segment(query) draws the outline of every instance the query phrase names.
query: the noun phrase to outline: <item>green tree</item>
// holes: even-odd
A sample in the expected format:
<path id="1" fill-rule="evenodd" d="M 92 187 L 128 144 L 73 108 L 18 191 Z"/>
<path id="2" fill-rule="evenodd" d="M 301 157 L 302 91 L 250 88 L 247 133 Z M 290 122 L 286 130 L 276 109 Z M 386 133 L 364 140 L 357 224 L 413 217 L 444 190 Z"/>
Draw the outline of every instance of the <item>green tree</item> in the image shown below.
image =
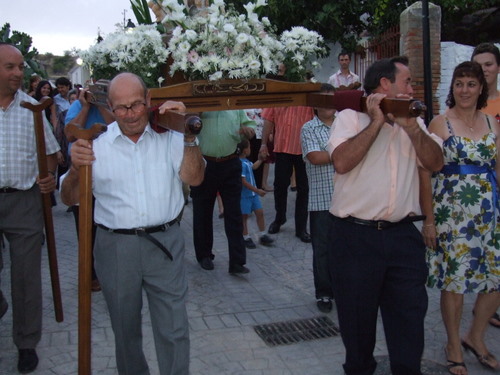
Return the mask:
<path id="1" fill-rule="evenodd" d="M 71 69 L 74 64 L 74 59 L 70 51 L 65 51 L 63 56 L 54 56 L 52 62 L 52 67 L 54 74 L 62 75 L 66 75 L 70 69 Z"/>
<path id="2" fill-rule="evenodd" d="M 271 22 L 276 27 L 278 34 L 294 26 L 303 26 L 318 32 L 329 42 L 338 42 L 349 51 L 354 51 L 361 32 L 366 31 L 372 36 L 376 36 L 385 31 L 389 27 L 399 23 L 399 16 L 404 9 L 418 0 L 352 0 L 346 1 L 318 0 L 268 0 L 268 6 L 262 9 L 263 15 L 268 16 Z M 498 0 L 431 0 L 435 4 L 441 6 L 442 14 L 442 40 L 454 40 L 455 32 L 463 17 L 476 11 L 492 7 L 498 7 Z M 226 0 L 226 3 L 233 4 L 240 12 L 244 12 L 243 6 L 250 0 Z"/>
<path id="3" fill-rule="evenodd" d="M 10 24 L 6 22 L 0 31 L 0 41 L 11 44 L 20 50 L 24 57 L 25 63 L 24 77 L 25 85 L 27 84 L 31 75 L 36 74 L 44 77 L 48 76 L 45 71 L 35 59 L 38 54 L 37 48 L 32 48 L 32 38 L 28 34 L 10 29 Z"/>

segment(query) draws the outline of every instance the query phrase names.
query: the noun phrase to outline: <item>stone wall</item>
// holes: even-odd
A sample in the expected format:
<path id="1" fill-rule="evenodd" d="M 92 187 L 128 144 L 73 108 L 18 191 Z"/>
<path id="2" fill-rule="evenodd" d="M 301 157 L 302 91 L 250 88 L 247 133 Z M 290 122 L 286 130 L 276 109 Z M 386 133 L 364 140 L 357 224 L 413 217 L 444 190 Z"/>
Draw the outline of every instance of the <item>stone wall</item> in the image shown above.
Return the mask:
<path id="1" fill-rule="evenodd" d="M 416 2 L 401 13 L 400 20 L 400 30 L 401 34 L 400 43 L 400 54 L 408 57 L 414 85 L 414 97 L 424 102 L 424 86 L 423 31 L 422 2 Z M 433 114 L 439 113 L 439 101 L 435 94 L 440 81 L 441 51 L 440 47 L 441 27 L 441 8 L 429 2 L 429 14 L 431 66 L 432 74 L 433 107 Z"/>

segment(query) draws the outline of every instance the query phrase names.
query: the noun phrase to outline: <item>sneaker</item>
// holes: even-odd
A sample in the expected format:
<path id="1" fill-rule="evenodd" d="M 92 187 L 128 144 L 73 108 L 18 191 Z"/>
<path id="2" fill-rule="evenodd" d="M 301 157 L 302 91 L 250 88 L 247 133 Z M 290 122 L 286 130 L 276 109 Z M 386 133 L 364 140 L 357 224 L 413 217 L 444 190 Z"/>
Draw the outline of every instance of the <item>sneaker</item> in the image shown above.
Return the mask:
<path id="1" fill-rule="evenodd" d="M 323 297 L 318 299 L 317 300 L 317 306 L 320 311 L 324 313 L 328 313 L 331 312 L 333 305 L 330 297 Z"/>
<path id="2" fill-rule="evenodd" d="M 262 235 L 259 240 L 260 244 L 266 246 L 270 246 L 274 241 L 271 237 L 267 235 Z"/>
<path id="3" fill-rule="evenodd" d="M 252 239 L 250 238 L 246 239 L 244 239 L 244 243 L 246 248 L 251 249 L 255 249 L 256 247 L 256 246 Z"/>

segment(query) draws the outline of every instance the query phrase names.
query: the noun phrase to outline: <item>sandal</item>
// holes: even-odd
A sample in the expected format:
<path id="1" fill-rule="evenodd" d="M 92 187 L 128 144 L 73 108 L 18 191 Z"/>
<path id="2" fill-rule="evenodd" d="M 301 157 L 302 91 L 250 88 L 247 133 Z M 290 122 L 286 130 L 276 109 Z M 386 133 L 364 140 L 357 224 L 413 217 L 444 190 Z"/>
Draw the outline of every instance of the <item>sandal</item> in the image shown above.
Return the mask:
<path id="1" fill-rule="evenodd" d="M 492 360 L 496 360 L 495 356 L 490 353 L 489 352 L 483 355 L 479 354 L 472 346 L 463 340 L 462 339 L 461 344 L 466 351 L 471 351 L 471 352 L 477 359 L 480 364 L 485 367 L 489 369 L 496 370 L 498 367 L 498 363 L 496 367 L 492 365 L 487 361 Z"/>
<path id="2" fill-rule="evenodd" d="M 489 320 L 489 324 L 494 327 L 500 329 L 500 316 L 496 311 Z"/>
<path id="3" fill-rule="evenodd" d="M 465 375 L 469 374 L 468 373 L 467 368 L 464 362 L 458 362 L 448 359 L 448 353 L 445 347 L 445 352 L 446 360 L 447 362 L 446 367 L 449 373 L 453 375 L 463 375 L 455 372 L 451 372 L 453 371 L 451 370 L 457 367 L 462 367 L 466 370 Z"/>
<path id="4" fill-rule="evenodd" d="M 463 367 L 467 372 L 467 368 L 464 362 L 457 362 L 447 359 L 447 364 L 446 366 L 449 373 L 453 375 L 461 375 L 452 371 L 452 369 L 456 368 L 457 367 Z"/>

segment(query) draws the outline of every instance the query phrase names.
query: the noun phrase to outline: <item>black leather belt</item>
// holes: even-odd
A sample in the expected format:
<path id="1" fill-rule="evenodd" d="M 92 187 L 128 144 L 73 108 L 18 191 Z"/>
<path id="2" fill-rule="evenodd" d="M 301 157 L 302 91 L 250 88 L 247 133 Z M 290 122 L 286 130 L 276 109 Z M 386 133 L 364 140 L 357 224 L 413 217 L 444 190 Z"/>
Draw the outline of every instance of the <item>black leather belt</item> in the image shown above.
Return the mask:
<path id="1" fill-rule="evenodd" d="M 222 162 L 230 160 L 236 158 L 240 157 L 239 156 L 239 155 L 235 153 L 226 156 L 220 157 L 215 157 L 204 155 L 203 156 L 207 161 L 216 162 Z"/>
<path id="2" fill-rule="evenodd" d="M 376 228 L 378 230 L 382 230 L 394 227 L 401 224 L 409 223 L 417 221 L 421 221 L 425 219 L 425 215 L 414 215 L 412 216 L 408 216 L 397 222 L 393 222 L 382 220 L 367 220 L 361 219 L 351 216 L 343 218 L 339 218 L 339 219 L 360 225 L 368 226 Z"/>
<path id="3" fill-rule="evenodd" d="M 177 218 L 167 223 L 156 226 L 148 227 L 137 228 L 127 229 L 111 229 L 101 224 L 95 224 L 100 228 L 113 233 L 128 235 L 136 235 L 144 238 L 148 240 L 154 244 L 164 252 L 171 261 L 173 261 L 173 257 L 167 248 L 160 242 L 149 234 L 161 231 L 166 231 L 170 227 L 176 223 L 177 223 Z"/>
<path id="4" fill-rule="evenodd" d="M 0 189 L 0 193 L 11 193 L 21 191 L 21 190 L 9 187 L 1 187 Z"/>

